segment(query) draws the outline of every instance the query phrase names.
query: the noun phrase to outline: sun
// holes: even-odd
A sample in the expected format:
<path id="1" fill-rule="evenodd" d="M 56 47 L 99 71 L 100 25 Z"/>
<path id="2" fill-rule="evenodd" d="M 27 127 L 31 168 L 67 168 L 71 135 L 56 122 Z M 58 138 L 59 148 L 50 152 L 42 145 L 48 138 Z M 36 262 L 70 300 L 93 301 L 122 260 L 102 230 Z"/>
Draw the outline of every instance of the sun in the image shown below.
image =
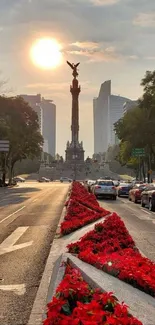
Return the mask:
<path id="1" fill-rule="evenodd" d="M 61 64 L 62 58 L 61 47 L 59 43 L 56 40 L 48 38 L 44 38 L 36 41 L 32 46 L 30 53 L 31 58 L 33 63 L 43 69 L 51 69 L 56 67 Z"/>

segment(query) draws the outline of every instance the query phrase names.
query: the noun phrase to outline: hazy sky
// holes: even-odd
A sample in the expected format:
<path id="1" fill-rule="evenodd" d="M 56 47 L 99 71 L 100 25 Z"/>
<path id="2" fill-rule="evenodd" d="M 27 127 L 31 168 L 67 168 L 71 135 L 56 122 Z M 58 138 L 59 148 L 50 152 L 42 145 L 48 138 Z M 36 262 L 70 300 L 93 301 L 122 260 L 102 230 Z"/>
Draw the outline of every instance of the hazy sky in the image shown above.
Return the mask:
<path id="1" fill-rule="evenodd" d="M 57 106 L 57 152 L 63 154 L 67 141 L 70 137 L 71 98 L 69 88 L 71 81 L 71 71 L 65 62 L 66 58 L 72 62 L 81 62 L 79 78 L 82 89 L 80 97 L 80 137 L 83 141 L 87 156 L 91 155 L 93 150 L 93 116 L 92 103 L 93 97 L 97 97 L 101 83 L 108 79 L 112 79 L 112 93 L 135 99 L 141 95 L 140 81 L 146 70 L 155 70 L 155 0 L 149 0 L 0 0 L 0 68 L 4 77 L 9 79 L 9 86 L 13 88 L 15 94 L 25 93 L 30 94 L 40 93 L 44 96 L 54 100 Z M 62 46 L 64 61 L 56 70 L 44 71 L 33 65 L 30 59 L 29 52 L 32 45 L 37 38 L 50 37 L 57 39 Z"/>

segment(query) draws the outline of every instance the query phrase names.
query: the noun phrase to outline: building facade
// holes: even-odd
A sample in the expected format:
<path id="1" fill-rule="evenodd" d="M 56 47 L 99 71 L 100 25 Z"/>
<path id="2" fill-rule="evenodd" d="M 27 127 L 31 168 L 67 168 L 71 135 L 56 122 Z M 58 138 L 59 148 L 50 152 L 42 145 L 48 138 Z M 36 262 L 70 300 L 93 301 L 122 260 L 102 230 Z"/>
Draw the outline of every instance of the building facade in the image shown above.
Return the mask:
<path id="1" fill-rule="evenodd" d="M 42 98 L 41 106 L 42 108 L 42 132 L 44 139 L 44 146 L 46 146 L 46 151 L 44 147 L 44 152 L 47 152 L 53 156 L 54 157 L 55 157 L 56 151 L 56 105 L 50 100 L 49 100 Z"/>
<path id="2" fill-rule="evenodd" d="M 111 80 L 107 80 L 109 81 L 106 81 L 102 84 L 99 92 L 99 96 L 93 100 L 94 127 L 94 153 L 104 152 L 108 150 L 109 145 L 114 145 L 116 142 L 116 138 L 114 130 L 114 123 L 118 121 L 123 115 L 123 106 L 125 102 L 130 101 L 128 98 L 123 97 L 119 96 L 115 96 L 111 94 Z"/>
<path id="3" fill-rule="evenodd" d="M 43 153 L 44 152 L 51 154 L 54 158 L 55 157 L 56 151 L 56 106 L 53 102 L 52 100 L 49 100 L 42 98 L 40 94 L 34 95 L 27 95 L 23 94 L 25 95 L 20 95 L 32 108 L 37 114 L 38 115 L 40 131 L 44 139 Z"/>
<path id="4" fill-rule="evenodd" d="M 123 115 L 128 111 L 131 109 L 135 108 L 138 104 L 138 101 L 129 100 L 127 101 L 123 104 Z"/>

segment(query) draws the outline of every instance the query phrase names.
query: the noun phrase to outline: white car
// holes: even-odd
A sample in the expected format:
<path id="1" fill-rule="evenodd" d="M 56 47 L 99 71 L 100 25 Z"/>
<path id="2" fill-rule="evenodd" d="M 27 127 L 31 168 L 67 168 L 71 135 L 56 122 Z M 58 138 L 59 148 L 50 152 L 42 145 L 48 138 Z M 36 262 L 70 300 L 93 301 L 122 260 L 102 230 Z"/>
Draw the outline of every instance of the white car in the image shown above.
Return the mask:
<path id="1" fill-rule="evenodd" d="M 109 180 L 105 180 L 99 179 L 95 184 L 92 189 L 92 193 L 97 197 L 108 197 L 114 199 L 112 200 L 116 200 L 117 196 L 116 186 L 115 188 L 113 181 Z"/>
<path id="2" fill-rule="evenodd" d="M 50 179 L 43 177 L 42 176 L 40 180 L 39 178 L 39 182 L 42 182 L 40 183 L 45 182 L 50 182 Z"/>
<path id="3" fill-rule="evenodd" d="M 25 182 L 25 179 L 21 177 L 14 177 L 13 181 L 14 180 L 16 182 Z"/>
<path id="4" fill-rule="evenodd" d="M 60 180 L 61 183 L 66 182 L 67 182 L 71 183 L 72 181 L 73 180 L 67 177 L 61 177 Z"/>

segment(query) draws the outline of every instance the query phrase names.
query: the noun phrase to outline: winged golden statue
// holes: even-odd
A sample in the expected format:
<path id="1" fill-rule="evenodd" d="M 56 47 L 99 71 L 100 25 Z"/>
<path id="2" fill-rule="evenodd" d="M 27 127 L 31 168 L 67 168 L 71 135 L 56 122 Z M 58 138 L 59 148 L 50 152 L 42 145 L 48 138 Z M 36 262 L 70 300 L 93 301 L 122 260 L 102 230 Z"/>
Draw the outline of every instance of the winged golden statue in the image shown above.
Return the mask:
<path id="1" fill-rule="evenodd" d="M 68 60 L 67 63 L 71 68 L 73 71 L 73 75 L 76 79 L 76 76 L 78 76 L 77 67 L 79 66 L 80 62 L 76 64 L 72 63 L 71 64 Z"/>

